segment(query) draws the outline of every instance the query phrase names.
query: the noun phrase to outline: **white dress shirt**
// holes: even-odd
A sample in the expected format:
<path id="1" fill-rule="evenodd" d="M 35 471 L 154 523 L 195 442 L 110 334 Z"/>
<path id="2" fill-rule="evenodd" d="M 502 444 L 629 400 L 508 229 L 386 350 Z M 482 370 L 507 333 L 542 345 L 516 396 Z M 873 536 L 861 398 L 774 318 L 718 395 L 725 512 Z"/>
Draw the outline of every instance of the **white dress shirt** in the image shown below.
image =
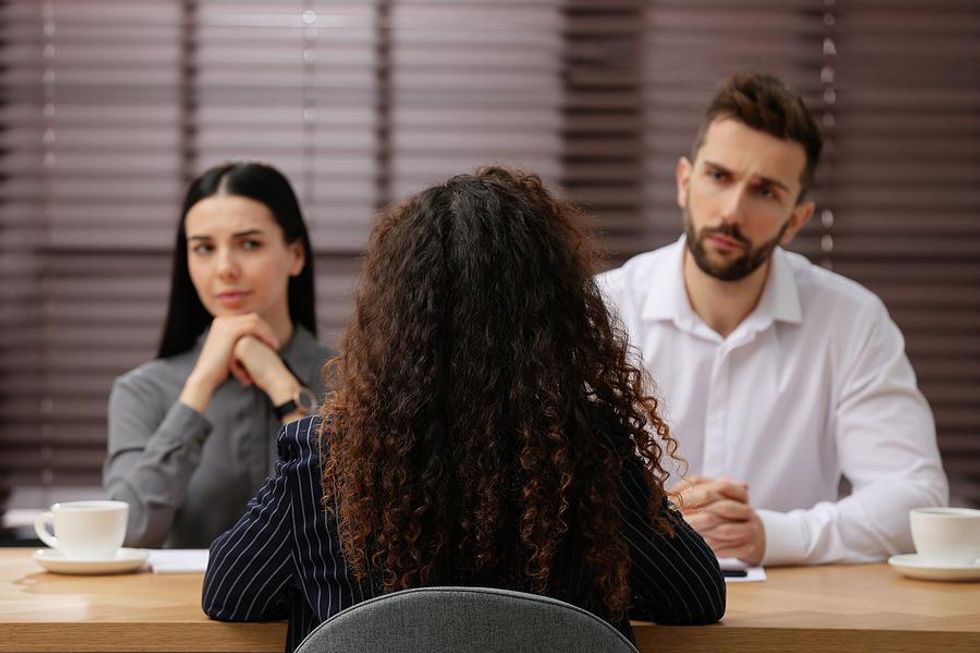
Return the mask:
<path id="1" fill-rule="evenodd" d="M 904 339 L 879 298 L 857 283 L 812 264 L 803 257 L 777 247 L 760 303 L 726 339 L 710 328 L 689 305 L 682 274 L 685 239 L 673 244 L 632 258 L 624 266 L 600 275 L 599 284 L 611 308 L 622 319 L 632 346 L 655 381 L 665 416 L 691 473 L 712 477 L 725 476 L 748 484 L 749 499 L 764 524 L 766 539 L 765 564 L 803 564 L 874 561 L 912 549 L 908 512 L 914 507 L 946 505 L 949 491 L 937 448 L 933 418 L 904 350 Z M 840 499 L 838 489 L 842 474 L 852 485 L 852 494 Z"/>

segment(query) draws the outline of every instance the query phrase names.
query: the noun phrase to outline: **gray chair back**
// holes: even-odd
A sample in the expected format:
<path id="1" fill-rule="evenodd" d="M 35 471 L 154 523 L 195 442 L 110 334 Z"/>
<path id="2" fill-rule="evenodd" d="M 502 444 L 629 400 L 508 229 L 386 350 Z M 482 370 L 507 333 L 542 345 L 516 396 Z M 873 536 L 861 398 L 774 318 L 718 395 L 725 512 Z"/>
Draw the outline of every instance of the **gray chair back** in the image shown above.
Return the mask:
<path id="1" fill-rule="evenodd" d="M 317 627 L 298 647 L 297 653 L 561 653 L 638 653 L 636 648 L 612 625 L 585 610 L 552 598 L 500 589 L 476 587 L 432 587 L 406 590 L 370 599 L 344 610 Z"/>

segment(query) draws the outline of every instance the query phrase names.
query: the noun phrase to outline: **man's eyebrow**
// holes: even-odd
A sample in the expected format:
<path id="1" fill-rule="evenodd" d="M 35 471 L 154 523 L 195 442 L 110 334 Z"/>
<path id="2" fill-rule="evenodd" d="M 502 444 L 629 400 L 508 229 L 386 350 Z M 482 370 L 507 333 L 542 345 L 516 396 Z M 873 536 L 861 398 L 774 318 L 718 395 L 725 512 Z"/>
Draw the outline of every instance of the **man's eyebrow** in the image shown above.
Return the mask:
<path id="1" fill-rule="evenodd" d="M 778 180 L 768 177 L 759 175 L 759 179 L 766 183 L 777 187 L 783 190 L 787 193 L 791 193 L 792 192 L 788 186 L 784 183 Z"/>
<path id="2" fill-rule="evenodd" d="M 758 178 L 763 182 L 777 187 L 788 193 L 792 192 L 788 185 L 776 179 L 770 177 L 759 175 Z M 705 160 L 705 165 L 726 173 L 731 173 L 731 171 L 723 165 L 709 160 Z"/>

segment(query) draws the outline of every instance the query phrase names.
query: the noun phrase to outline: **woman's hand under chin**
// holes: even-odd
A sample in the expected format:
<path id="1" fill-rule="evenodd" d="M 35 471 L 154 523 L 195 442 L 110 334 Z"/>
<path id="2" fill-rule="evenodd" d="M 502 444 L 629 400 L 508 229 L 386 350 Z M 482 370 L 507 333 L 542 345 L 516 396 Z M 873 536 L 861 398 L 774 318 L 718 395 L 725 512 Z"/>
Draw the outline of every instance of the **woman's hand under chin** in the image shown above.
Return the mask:
<path id="1" fill-rule="evenodd" d="M 275 405 L 279 405 L 293 397 L 300 384 L 285 365 L 278 352 L 253 335 L 245 335 L 236 342 L 233 353 L 235 361 L 232 366 L 232 372 L 245 384 L 253 383 L 267 394 Z"/>
<path id="2" fill-rule="evenodd" d="M 237 360 L 234 353 L 237 344 L 244 337 L 250 337 L 267 349 L 279 360 L 275 352 L 279 345 L 278 341 L 271 327 L 256 313 L 242 315 L 222 316 L 214 318 L 207 337 L 193 369 L 186 382 L 179 399 L 182 403 L 202 413 L 209 403 L 215 389 L 231 375 L 235 376 L 239 381 L 246 384 L 254 382 L 251 371 L 246 371 Z"/>

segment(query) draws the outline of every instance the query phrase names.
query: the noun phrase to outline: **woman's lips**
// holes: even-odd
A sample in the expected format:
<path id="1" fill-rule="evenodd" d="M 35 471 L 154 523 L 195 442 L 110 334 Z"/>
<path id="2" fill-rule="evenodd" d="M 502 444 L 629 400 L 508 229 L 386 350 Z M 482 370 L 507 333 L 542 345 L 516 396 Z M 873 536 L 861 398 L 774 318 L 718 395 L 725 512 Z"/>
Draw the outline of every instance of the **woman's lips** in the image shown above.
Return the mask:
<path id="1" fill-rule="evenodd" d="M 249 291 L 226 291 L 224 292 L 218 293 L 217 298 L 223 305 L 229 308 L 237 308 L 242 305 L 249 294 Z"/>

